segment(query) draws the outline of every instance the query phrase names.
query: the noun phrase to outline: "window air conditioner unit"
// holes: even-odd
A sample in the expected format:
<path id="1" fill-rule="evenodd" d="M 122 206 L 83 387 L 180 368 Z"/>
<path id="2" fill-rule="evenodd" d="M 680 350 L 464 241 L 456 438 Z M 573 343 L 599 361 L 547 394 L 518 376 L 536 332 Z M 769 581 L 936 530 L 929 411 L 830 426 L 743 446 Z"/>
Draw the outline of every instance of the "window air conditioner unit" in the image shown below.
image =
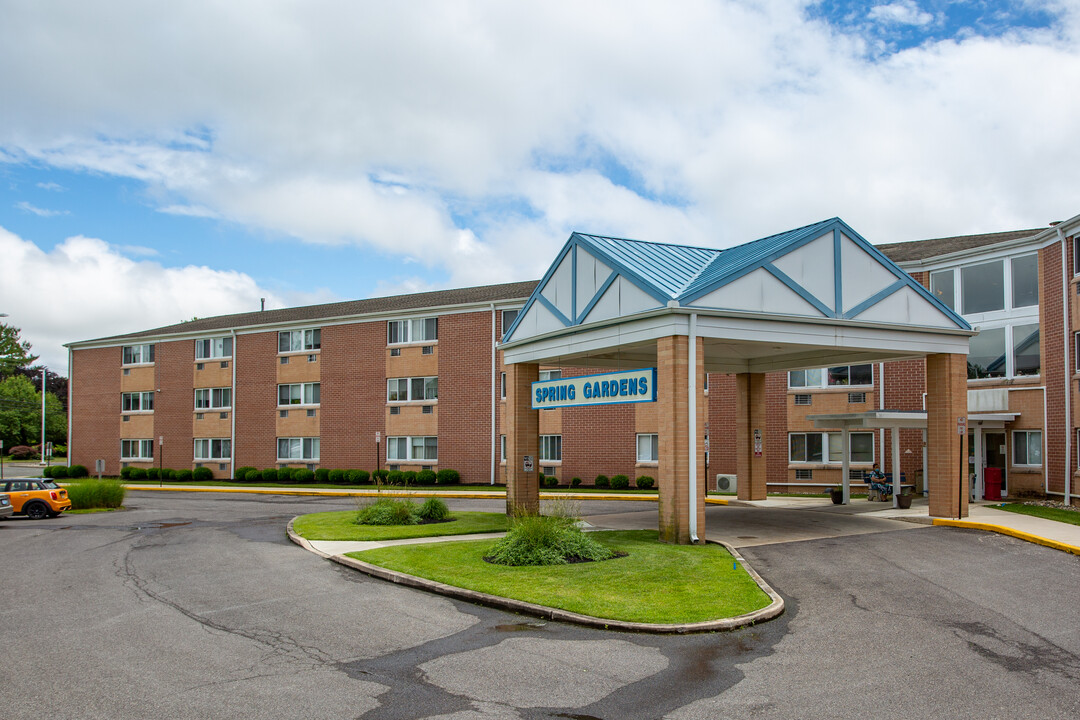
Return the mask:
<path id="1" fill-rule="evenodd" d="M 720 492 L 737 492 L 737 476 L 732 474 L 716 474 L 716 490 Z"/>

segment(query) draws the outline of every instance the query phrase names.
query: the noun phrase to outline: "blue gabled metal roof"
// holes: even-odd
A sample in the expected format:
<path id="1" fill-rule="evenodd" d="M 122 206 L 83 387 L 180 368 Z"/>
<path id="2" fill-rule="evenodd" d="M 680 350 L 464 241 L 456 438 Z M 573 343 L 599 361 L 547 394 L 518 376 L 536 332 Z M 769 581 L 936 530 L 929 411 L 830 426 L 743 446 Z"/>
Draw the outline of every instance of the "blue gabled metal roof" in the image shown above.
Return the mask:
<path id="1" fill-rule="evenodd" d="M 694 279 L 721 255 L 721 251 L 714 249 L 649 242 L 578 233 L 573 234 L 587 246 L 595 246 L 601 259 L 606 258 L 615 262 L 618 270 L 628 270 L 640 280 L 649 284 L 669 299 L 677 299 Z"/>

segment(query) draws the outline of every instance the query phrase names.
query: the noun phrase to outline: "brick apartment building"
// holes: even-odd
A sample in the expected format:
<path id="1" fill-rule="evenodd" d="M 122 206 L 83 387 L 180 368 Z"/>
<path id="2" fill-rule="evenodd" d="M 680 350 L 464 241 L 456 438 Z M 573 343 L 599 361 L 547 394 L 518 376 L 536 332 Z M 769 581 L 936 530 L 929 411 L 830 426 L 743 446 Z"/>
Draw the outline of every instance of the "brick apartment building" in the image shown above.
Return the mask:
<path id="1" fill-rule="evenodd" d="M 533 281 L 206 318 L 120 336 L 69 344 L 69 462 L 90 466 L 104 458 L 106 474 L 117 474 L 122 466 L 209 467 L 217 477 L 229 478 L 235 467 L 457 469 L 465 482 L 504 482 L 505 444 L 501 419 L 506 384 L 498 342 L 536 286 Z M 1072 321 L 1080 310 L 1080 218 L 1042 229 L 907 242 L 876 247 L 981 332 L 970 341 L 969 411 L 998 420 L 969 430 L 970 468 L 981 494 L 986 468 L 999 468 L 1003 491 L 1072 497 L 1079 437 L 1071 409 L 1079 399 L 1080 339 Z M 841 480 L 838 434 L 813 427 L 810 415 L 923 408 L 925 360 L 903 361 L 772 373 L 767 378 L 769 417 L 764 434 L 771 491 L 818 491 Z M 658 425 L 655 403 L 544 410 L 540 415 L 540 468 L 564 485 L 577 476 L 589 485 L 598 474 L 657 475 Z M 735 474 L 734 376 L 710 373 L 703 391 L 708 436 L 707 477 Z M 876 461 L 891 468 L 889 443 L 884 430 L 851 434 L 851 469 L 858 477 Z M 922 430 L 901 430 L 901 469 L 916 484 L 924 470 Z M 592 370 L 550 367 L 541 377 L 591 374 Z"/>

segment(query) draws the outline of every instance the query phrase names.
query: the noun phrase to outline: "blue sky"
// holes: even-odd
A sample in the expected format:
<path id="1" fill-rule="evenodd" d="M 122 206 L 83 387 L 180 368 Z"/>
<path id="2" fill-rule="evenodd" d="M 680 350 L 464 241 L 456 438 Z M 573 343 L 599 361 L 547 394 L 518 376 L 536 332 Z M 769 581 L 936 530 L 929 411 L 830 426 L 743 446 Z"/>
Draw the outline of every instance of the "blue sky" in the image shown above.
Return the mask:
<path id="1" fill-rule="evenodd" d="M 193 1 L 171 7 L 131 1 L 28 3 L 0 0 L 0 97 L 0 306 L 54 369 L 67 370 L 62 343 L 254 308 L 263 296 L 271 307 L 538 278 L 572 230 L 721 248 L 838 214 L 874 243 L 1039 226 L 1080 213 L 1071 174 L 1047 174 L 1047 162 L 1077 167 L 1075 87 L 1080 86 L 1080 13 L 1073 2 L 811 2 L 800 0 L 563 3 L 420 2 L 406 6 L 327 0 L 299 7 L 285 0 Z"/>

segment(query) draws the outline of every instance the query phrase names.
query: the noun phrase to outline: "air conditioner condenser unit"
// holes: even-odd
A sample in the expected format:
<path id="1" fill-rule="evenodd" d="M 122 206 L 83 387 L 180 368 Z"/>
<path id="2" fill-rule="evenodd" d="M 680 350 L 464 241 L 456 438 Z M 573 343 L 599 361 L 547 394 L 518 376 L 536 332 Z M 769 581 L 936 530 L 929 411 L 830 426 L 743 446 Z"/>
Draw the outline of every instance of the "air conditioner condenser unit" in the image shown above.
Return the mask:
<path id="1" fill-rule="evenodd" d="M 716 474 L 716 490 L 719 492 L 737 492 L 737 476 L 733 474 Z"/>

